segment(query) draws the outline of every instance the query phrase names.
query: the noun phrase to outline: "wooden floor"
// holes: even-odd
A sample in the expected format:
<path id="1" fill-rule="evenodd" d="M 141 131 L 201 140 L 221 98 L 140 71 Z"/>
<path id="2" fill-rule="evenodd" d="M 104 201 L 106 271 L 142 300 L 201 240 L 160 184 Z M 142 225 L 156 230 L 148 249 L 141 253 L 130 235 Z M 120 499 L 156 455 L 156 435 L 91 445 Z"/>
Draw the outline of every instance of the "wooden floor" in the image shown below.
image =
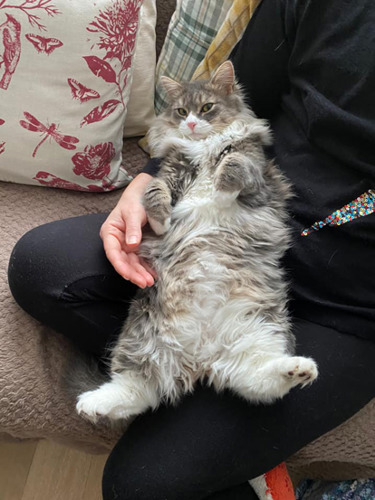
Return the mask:
<path id="1" fill-rule="evenodd" d="M 0 500 L 102 500 L 101 491 L 101 476 L 106 459 L 106 455 L 91 455 L 47 441 L 41 441 L 32 443 L 27 442 L 18 444 L 0 443 Z"/>

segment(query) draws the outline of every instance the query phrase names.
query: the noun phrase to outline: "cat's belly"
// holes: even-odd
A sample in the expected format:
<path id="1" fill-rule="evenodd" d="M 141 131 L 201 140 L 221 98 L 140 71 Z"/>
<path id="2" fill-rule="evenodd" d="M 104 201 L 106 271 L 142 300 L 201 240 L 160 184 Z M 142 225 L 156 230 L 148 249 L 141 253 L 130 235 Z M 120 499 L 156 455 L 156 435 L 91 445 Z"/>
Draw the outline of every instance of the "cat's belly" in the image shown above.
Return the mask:
<path id="1" fill-rule="evenodd" d="M 239 234 L 237 217 L 243 217 L 244 210 L 237 202 L 237 193 L 223 193 L 215 190 L 211 179 L 206 173 L 185 195 L 173 208 L 170 229 L 161 237 L 154 237 L 144 242 L 142 252 L 143 256 L 151 256 L 151 264 L 155 267 L 158 277 L 157 292 L 157 305 L 163 309 L 162 314 L 172 326 L 173 335 L 183 348 L 184 353 L 190 357 L 189 364 L 193 362 L 197 370 L 204 365 L 204 359 L 212 359 L 212 351 L 220 352 L 220 346 L 216 342 L 217 330 L 215 318 L 229 300 L 232 291 L 241 279 L 240 261 L 245 265 L 242 253 L 245 245 Z"/>
<path id="2" fill-rule="evenodd" d="M 190 240 L 189 245 L 183 248 L 177 248 L 168 265 L 159 271 L 158 292 L 158 298 L 163 310 L 163 315 L 172 326 L 173 335 L 183 348 L 184 355 L 190 357 L 189 364 L 194 363 L 197 372 L 203 367 L 204 360 L 212 357 L 213 351 L 219 352 L 220 346 L 216 345 L 217 330 L 215 317 L 223 308 L 228 301 L 233 280 L 233 274 L 218 259 L 213 250 L 208 248 L 202 241 L 202 237 Z"/>

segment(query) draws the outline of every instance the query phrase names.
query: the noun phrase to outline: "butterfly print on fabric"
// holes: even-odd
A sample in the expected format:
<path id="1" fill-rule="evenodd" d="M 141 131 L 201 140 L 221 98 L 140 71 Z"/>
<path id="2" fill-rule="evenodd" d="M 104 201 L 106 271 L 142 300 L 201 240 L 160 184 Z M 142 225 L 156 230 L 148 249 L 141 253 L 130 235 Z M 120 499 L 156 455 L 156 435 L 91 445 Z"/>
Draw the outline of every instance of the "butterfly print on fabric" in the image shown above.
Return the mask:
<path id="1" fill-rule="evenodd" d="M 6 121 L 0 118 L 0 126 L 4 124 L 5 122 Z"/>
<path id="2" fill-rule="evenodd" d="M 76 149 L 76 145 L 79 141 L 77 137 L 62 134 L 57 131 L 57 125 L 53 123 L 47 126 L 42 123 L 36 118 L 28 112 L 24 112 L 24 116 L 29 121 L 21 120 L 20 125 L 26 129 L 35 132 L 39 132 L 44 136 L 43 138 L 33 151 L 32 156 L 35 157 L 38 149 L 48 138 L 51 138 L 62 147 L 69 150 Z"/>
<path id="3" fill-rule="evenodd" d="M 31 42 L 39 54 L 40 53 L 45 53 L 48 55 L 52 53 L 56 48 L 63 46 L 63 43 L 59 40 L 55 38 L 48 38 L 38 35 L 30 34 L 26 34 L 25 36 L 27 40 Z"/>
<path id="4" fill-rule="evenodd" d="M 96 91 L 85 86 L 76 80 L 72 78 L 68 78 L 68 83 L 71 89 L 72 94 L 73 98 L 78 100 L 82 103 L 87 101 L 91 99 L 95 99 L 100 97 L 100 94 Z"/>

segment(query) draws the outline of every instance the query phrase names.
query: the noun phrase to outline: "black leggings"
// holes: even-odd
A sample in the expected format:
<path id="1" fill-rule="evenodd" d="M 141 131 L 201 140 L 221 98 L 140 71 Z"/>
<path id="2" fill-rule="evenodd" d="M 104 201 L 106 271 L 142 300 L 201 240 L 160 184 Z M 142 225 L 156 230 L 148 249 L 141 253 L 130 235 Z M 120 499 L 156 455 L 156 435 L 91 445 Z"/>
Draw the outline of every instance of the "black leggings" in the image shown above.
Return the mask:
<path id="1" fill-rule="evenodd" d="M 298 354 L 312 357 L 318 362 L 320 373 L 318 380 L 309 388 L 292 390 L 284 399 L 270 406 L 251 405 L 228 392 L 217 394 L 210 388 L 199 386 L 193 395 L 186 396 L 177 407 L 162 406 L 156 411 L 139 416 L 114 448 L 105 467 L 103 482 L 104 500 L 176 500 L 223 499 L 232 500 L 257 498 L 246 481 L 271 469 L 310 442 L 346 420 L 375 396 L 375 344 L 295 317 L 294 324 Z M 100 357 L 120 330 L 129 302 L 136 288 L 117 274 L 106 259 L 98 232 L 106 215 L 90 215 L 51 223 L 30 231 L 16 245 L 10 261 L 9 280 L 14 297 L 27 312 L 72 340 L 75 344 Z"/>

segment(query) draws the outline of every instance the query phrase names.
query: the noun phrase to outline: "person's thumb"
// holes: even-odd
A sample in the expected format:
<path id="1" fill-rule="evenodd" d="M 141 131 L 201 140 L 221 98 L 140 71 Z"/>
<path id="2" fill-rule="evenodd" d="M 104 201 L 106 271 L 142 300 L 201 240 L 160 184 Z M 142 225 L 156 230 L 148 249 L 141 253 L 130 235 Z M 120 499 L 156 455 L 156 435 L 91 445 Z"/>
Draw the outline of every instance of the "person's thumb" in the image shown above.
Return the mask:
<path id="1" fill-rule="evenodd" d="M 125 241 L 128 246 L 136 246 L 140 244 L 142 236 L 141 226 L 142 224 L 142 213 L 137 211 L 133 211 L 127 215 L 126 220 L 126 226 Z"/>

